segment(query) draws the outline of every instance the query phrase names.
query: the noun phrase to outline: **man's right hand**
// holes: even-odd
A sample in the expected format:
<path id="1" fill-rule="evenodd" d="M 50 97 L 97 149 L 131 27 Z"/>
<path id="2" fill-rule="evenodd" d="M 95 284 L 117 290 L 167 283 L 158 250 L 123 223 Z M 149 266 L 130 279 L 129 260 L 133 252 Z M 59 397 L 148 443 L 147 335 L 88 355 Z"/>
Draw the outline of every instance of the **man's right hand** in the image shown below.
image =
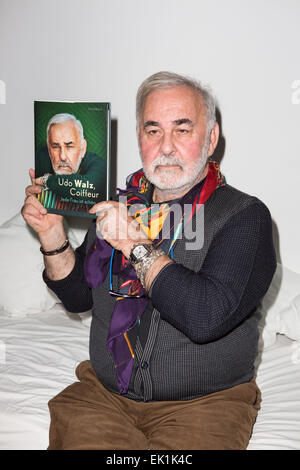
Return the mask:
<path id="1" fill-rule="evenodd" d="M 47 211 L 35 196 L 41 192 L 42 187 L 36 184 L 34 169 L 29 171 L 32 184 L 25 189 L 26 197 L 25 202 L 22 208 L 21 212 L 25 220 L 32 229 L 38 234 L 41 245 L 45 251 L 52 251 L 62 246 L 66 240 L 66 236 L 63 224 L 63 216 L 55 214 L 48 214 Z M 44 256 L 45 268 L 49 279 L 54 280 L 58 280 L 67 277 L 74 267 L 75 261 L 75 254 L 70 245 L 64 252 L 51 256 Z"/>
<path id="2" fill-rule="evenodd" d="M 42 189 L 40 185 L 36 184 L 35 176 L 35 172 L 32 168 L 29 172 L 32 184 L 25 189 L 26 198 L 23 206 L 21 212 L 25 220 L 28 224 L 38 235 L 45 236 L 49 232 L 53 232 L 55 228 L 61 230 L 63 223 L 63 218 L 61 215 L 53 214 L 48 214 L 47 211 L 36 197 L 37 194 L 41 193 Z"/>
<path id="3" fill-rule="evenodd" d="M 47 209 L 43 207 L 43 206 L 37 198 L 36 195 L 40 193 L 42 189 L 42 186 L 36 184 L 35 173 L 32 169 L 29 172 L 32 184 L 25 189 L 26 197 L 25 202 L 21 210 L 21 212 L 25 220 L 28 224 L 38 235 L 42 246 L 46 251 L 50 251 L 56 249 L 62 245 L 66 239 L 66 236 L 63 224 L 63 216 L 56 214 L 48 214 Z"/>

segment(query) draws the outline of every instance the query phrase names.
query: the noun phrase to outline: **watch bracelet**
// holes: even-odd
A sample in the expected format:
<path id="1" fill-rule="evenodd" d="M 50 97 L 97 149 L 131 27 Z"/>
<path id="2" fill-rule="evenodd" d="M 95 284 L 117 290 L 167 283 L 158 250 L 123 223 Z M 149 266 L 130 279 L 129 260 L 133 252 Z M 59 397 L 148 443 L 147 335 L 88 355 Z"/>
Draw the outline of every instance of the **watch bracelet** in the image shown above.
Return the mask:
<path id="1" fill-rule="evenodd" d="M 149 269 L 151 266 L 156 260 L 158 258 L 161 256 L 166 254 L 162 249 L 158 248 L 157 249 L 153 249 L 149 256 L 148 256 L 135 265 L 136 274 L 144 288 L 145 288 L 145 280 L 146 274 Z"/>
<path id="2" fill-rule="evenodd" d="M 49 190 L 49 188 L 47 184 L 49 176 L 51 176 L 50 173 L 47 173 L 43 175 L 42 178 L 43 187 L 45 187 L 42 189 L 46 190 Z"/>

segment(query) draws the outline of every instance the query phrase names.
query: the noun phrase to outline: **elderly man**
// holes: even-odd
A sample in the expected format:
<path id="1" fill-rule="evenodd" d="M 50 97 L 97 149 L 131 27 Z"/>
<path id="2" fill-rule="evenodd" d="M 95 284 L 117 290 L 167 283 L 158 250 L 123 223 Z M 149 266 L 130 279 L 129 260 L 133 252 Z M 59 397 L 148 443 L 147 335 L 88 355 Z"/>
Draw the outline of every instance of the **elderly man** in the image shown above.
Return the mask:
<path id="1" fill-rule="evenodd" d="M 27 199 L 23 208 L 23 217 L 38 232 L 45 255 L 44 281 L 53 289 L 69 311 L 78 312 L 93 309 L 90 339 L 90 359 L 78 365 L 76 371 L 79 381 L 69 386 L 49 402 L 51 420 L 49 449 L 246 449 L 260 405 L 260 393 L 254 378 L 254 362 L 257 355 L 259 306 L 274 274 L 276 262 L 272 238 L 272 226 L 269 211 L 261 201 L 228 185 L 217 164 L 210 159 L 218 142 L 219 130 L 215 115 L 215 103 L 210 93 L 194 80 L 172 73 L 160 72 L 143 81 L 137 95 L 137 132 L 143 168 L 128 177 L 126 190 L 120 192 L 121 201 L 101 202 L 90 210 L 99 216 L 88 232 L 83 245 L 74 252 L 66 242 L 61 217 L 47 214 L 33 195 L 40 190 L 34 184 L 26 189 Z M 190 249 L 191 232 L 203 240 Z M 181 217 L 174 216 L 173 209 L 181 208 Z"/>
<path id="2" fill-rule="evenodd" d="M 63 175 L 64 182 L 74 184 L 74 180 L 78 179 L 78 175 L 81 175 L 81 181 L 92 186 L 94 194 L 97 194 L 97 200 L 106 199 L 106 166 L 104 160 L 96 154 L 92 152 L 87 152 L 87 142 L 84 136 L 82 124 L 74 115 L 67 113 L 61 113 L 53 116 L 49 121 L 47 127 L 47 147 L 39 150 L 37 154 L 37 161 L 39 165 L 39 172 L 36 176 L 35 183 L 48 188 L 58 195 L 64 197 L 70 197 L 70 186 L 67 184 L 63 185 L 59 184 L 59 176 Z"/>

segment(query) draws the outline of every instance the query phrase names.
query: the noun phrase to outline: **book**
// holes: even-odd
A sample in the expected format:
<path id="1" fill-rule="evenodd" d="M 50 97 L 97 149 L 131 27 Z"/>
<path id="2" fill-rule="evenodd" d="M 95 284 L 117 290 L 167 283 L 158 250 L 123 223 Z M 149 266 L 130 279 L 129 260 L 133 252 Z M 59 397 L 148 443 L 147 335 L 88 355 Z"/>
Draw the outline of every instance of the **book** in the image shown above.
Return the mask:
<path id="1" fill-rule="evenodd" d="M 88 212 L 93 205 L 104 200 L 109 200 L 110 162 L 110 103 L 98 102 L 70 102 L 34 101 L 34 129 L 35 151 L 35 174 L 36 182 L 42 186 L 42 191 L 37 197 L 48 212 L 64 215 L 87 217 L 96 217 L 96 215 Z"/>

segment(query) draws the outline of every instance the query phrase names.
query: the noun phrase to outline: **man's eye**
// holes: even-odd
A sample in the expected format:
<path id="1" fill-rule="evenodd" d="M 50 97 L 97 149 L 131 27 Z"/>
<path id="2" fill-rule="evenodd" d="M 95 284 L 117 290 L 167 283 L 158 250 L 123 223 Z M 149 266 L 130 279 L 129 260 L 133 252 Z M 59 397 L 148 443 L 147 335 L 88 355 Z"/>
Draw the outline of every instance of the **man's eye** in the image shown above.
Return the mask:
<path id="1" fill-rule="evenodd" d="M 148 131 L 148 134 L 152 135 L 155 136 L 153 135 L 158 135 L 159 134 L 159 130 L 157 129 L 152 129 Z"/>
<path id="2" fill-rule="evenodd" d="M 177 131 L 178 133 L 183 135 L 188 133 L 190 131 L 187 129 L 177 129 Z"/>

